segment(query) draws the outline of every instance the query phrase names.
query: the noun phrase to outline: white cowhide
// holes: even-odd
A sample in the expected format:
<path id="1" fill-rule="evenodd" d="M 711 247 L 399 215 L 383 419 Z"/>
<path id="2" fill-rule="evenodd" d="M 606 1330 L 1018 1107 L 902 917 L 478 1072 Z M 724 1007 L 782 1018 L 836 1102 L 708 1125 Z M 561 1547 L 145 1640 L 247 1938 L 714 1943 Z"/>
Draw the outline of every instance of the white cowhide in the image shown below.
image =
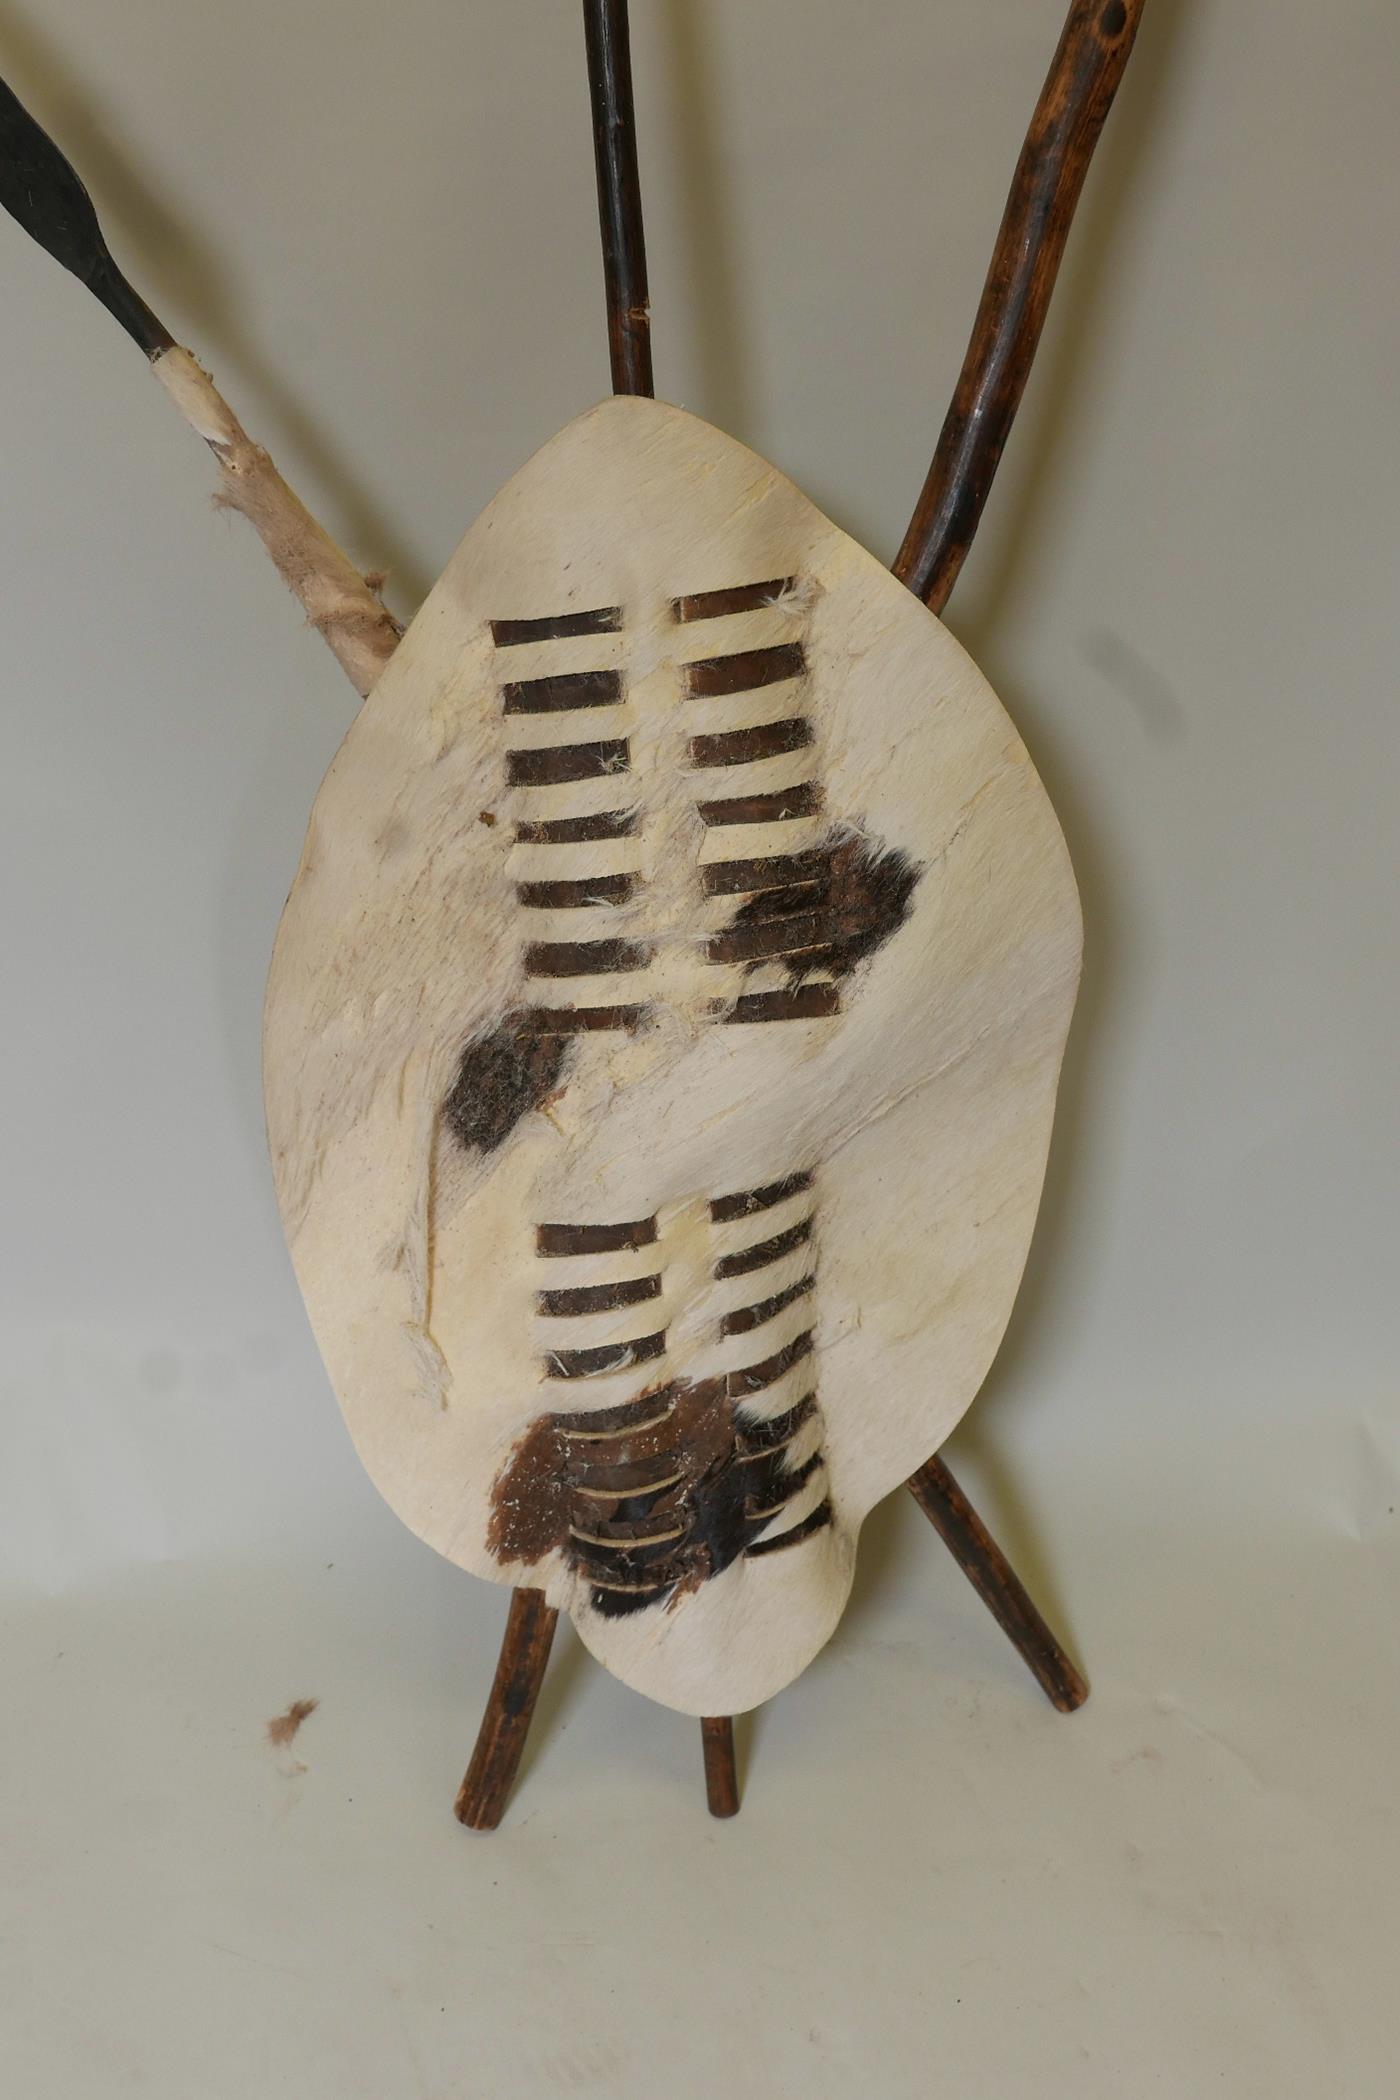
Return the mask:
<path id="1" fill-rule="evenodd" d="M 847 1598 L 861 1519 L 940 1445 L 976 1393 L 1008 1320 L 1037 1208 L 1082 939 L 1077 895 L 1060 827 L 1015 728 L 973 663 L 933 615 L 766 462 L 692 416 L 647 399 L 614 398 L 569 425 L 520 471 L 471 528 L 364 705 L 321 787 L 273 957 L 265 1027 L 266 1106 L 280 1205 L 311 1320 L 358 1452 L 379 1489 L 410 1528 L 458 1565 L 503 1583 L 541 1585 L 608 1669 L 652 1698 L 692 1714 L 741 1712 L 788 1684 L 830 1636 Z"/>

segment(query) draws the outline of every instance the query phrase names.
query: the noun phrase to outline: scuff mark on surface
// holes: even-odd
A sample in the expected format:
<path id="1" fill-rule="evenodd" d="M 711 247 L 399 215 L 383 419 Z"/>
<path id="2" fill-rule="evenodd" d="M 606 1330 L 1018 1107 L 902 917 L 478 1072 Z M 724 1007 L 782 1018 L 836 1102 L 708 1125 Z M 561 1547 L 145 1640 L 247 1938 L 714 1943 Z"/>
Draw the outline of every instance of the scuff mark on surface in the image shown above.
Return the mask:
<path id="1" fill-rule="evenodd" d="M 315 1697 L 294 1700 L 286 1710 L 266 1723 L 266 1735 L 268 1743 L 273 1747 L 284 1748 L 291 1743 L 304 1723 L 319 1706 L 319 1699 Z"/>

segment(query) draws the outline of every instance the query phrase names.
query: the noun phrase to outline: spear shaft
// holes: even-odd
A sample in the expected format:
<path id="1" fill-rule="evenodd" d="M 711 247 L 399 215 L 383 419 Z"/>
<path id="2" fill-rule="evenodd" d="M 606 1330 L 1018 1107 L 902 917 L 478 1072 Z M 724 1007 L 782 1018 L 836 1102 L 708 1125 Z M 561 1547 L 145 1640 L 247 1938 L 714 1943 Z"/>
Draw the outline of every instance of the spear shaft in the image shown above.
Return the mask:
<path id="1" fill-rule="evenodd" d="M 108 250 L 92 201 L 73 167 L 4 82 L 0 80 L 0 203 L 32 238 L 85 285 L 144 352 L 169 398 L 212 450 L 220 468 L 219 503 L 242 513 L 255 528 L 275 566 L 361 695 L 366 695 L 397 644 L 402 630 L 361 573 L 299 501 L 264 450 L 250 439 L 206 372 L 178 342 L 123 275 Z"/>

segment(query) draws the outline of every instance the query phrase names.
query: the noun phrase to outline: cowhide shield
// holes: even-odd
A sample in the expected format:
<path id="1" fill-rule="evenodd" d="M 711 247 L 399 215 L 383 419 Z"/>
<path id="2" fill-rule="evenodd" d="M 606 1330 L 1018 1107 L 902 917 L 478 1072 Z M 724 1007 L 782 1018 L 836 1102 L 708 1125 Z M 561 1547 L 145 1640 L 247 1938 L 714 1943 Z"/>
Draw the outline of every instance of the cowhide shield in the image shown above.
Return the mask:
<path id="1" fill-rule="evenodd" d="M 1078 902 L 1061 830 L 1018 734 L 977 669 L 936 618 L 770 465 L 698 419 L 649 399 L 612 398 L 568 426 L 518 473 L 469 531 L 347 735 L 319 793 L 272 961 L 265 1030 L 267 1110 L 280 1205 L 312 1324 L 362 1462 L 404 1523 L 459 1566 L 504 1583 L 541 1586 L 615 1675 L 672 1708 L 716 1715 L 747 1709 L 789 1683 L 833 1632 L 848 1593 L 862 1517 L 940 1446 L 981 1383 L 1009 1315 L 1034 1222 L 1081 950 Z"/>

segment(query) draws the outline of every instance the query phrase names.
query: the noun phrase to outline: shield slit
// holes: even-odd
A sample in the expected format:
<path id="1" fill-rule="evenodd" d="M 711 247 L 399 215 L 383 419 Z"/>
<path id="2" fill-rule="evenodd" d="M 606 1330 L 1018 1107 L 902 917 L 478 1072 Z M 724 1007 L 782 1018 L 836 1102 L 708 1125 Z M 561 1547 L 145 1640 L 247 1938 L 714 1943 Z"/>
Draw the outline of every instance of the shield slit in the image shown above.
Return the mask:
<path id="1" fill-rule="evenodd" d="M 814 740 L 810 722 L 805 717 L 790 717 L 769 723 L 693 737 L 690 742 L 691 762 L 697 769 L 742 764 L 782 755 L 810 746 Z"/>
<path id="2" fill-rule="evenodd" d="M 746 796 L 704 801 L 698 805 L 700 817 L 707 826 L 717 826 L 781 822 L 820 813 L 823 803 L 822 790 L 816 782 L 805 782 L 792 786 Z"/>
<path id="3" fill-rule="evenodd" d="M 507 785 L 515 787 L 541 787 L 569 784 L 627 771 L 629 764 L 629 746 L 626 738 L 598 740 L 553 746 L 512 749 L 507 754 Z"/>
<path id="4" fill-rule="evenodd" d="M 797 578 L 789 576 L 678 597 L 671 601 L 672 615 L 677 622 L 688 623 L 774 605 L 796 587 Z"/>
<path id="5" fill-rule="evenodd" d="M 617 670 L 603 669 L 558 674 L 505 683 L 502 688 L 504 711 L 507 715 L 550 713 L 620 704 L 623 696 L 621 675 Z"/>
<path id="6" fill-rule="evenodd" d="M 612 606 L 537 618 L 493 620 L 489 623 L 493 641 L 497 647 L 515 646 L 544 640 L 582 637 L 619 631 L 622 625 L 621 607 Z"/>
<path id="7" fill-rule="evenodd" d="M 803 677 L 806 667 L 805 653 L 801 642 L 790 642 L 733 652 L 720 656 L 692 661 L 685 666 L 685 686 L 691 698 L 725 696 L 758 689 L 774 683 Z"/>

